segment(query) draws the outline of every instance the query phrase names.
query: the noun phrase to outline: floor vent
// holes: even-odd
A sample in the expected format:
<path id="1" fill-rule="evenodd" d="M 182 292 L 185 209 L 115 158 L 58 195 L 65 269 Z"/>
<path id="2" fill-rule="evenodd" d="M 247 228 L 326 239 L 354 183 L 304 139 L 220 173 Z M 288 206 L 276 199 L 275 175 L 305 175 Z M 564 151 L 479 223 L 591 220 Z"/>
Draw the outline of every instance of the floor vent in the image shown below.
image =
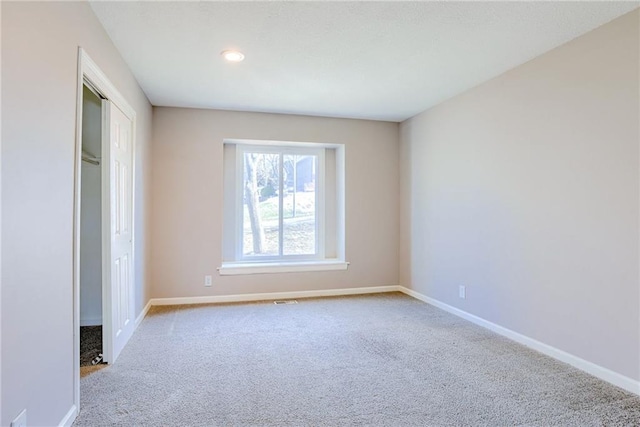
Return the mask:
<path id="1" fill-rule="evenodd" d="M 274 301 L 274 304 L 279 305 L 295 304 L 299 303 L 295 300 L 280 300 L 278 301 Z"/>

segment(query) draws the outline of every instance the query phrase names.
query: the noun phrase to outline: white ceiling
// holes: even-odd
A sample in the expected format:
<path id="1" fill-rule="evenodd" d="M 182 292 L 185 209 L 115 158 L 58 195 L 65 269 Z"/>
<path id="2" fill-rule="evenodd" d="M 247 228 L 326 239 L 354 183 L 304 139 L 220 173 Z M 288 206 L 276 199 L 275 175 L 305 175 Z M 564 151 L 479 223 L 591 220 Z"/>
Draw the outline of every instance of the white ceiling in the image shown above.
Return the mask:
<path id="1" fill-rule="evenodd" d="M 115 2 L 93 1 L 91 6 L 133 72 L 152 104 L 160 106 L 194 107 L 401 121 L 554 48 L 637 7 L 639 2 L 286 2 Z M 246 55 L 245 62 L 233 64 L 221 60 L 220 51 L 236 47 Z"/>

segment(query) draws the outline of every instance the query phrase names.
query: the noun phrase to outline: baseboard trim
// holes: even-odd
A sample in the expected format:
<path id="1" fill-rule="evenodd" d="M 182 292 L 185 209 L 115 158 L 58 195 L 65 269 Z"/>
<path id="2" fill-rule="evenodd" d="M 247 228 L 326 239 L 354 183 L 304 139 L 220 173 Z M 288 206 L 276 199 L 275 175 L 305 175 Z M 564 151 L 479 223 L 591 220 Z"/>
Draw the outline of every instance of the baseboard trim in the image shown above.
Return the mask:
<path id="1" fill-rule="evenodd" d="M 63 419 L 59 422 L 59 427 L 70 427 L 73 423 L 77 417 L 78 413 L 76 405 L 73 405 Z"/>
<path id="2" fill-rule="evenodd" d="M 555 359 L 568 364 L 587 373 L 637 395 L 640 395 L 640 382 L 566 352 L 539 341 L 506 328 L 432 298 L 415 291 L 402 286 L 398 286 L 399 291 L 471 322 L 508 338 Z"/>
<path id="3" fill-rule="evenodd" d="M 154 298 L 149 301 L 152 306 L 173 305 L 208 304 L 215 303 L 249 302 L 256 301 L 266 301 L 284 299 L 305 298 L 339 296 L 394 292 L 399 292 L 401 288 L 395 284 L 390 286 L 382 286 L 320 290 L 264 293 L 228 295 L 211 296 L 189 297 L 165 298 Z"/>
<path id="4" fill-rule="evenodd" d="M 150 299 L 139 315 L 137 317 L 135 321 L 135 329 L 137 329 L 137 328 L 146 316 L 152 305 L 152 300 Z"/>

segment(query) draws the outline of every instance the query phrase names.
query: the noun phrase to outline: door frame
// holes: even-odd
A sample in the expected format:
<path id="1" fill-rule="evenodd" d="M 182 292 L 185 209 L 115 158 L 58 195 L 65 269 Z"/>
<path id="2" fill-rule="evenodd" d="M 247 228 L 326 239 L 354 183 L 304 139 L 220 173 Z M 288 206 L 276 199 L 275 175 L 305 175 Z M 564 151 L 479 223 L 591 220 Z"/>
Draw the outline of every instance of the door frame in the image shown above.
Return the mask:
<path id="1" fill-rule="evenodd" d="M 81 212 L 81 181 L 82 145 L 83 85 L 87 85 L 101 97 L 110 101 L 124 113 L 132 121 L 132 133 L 131 137 L 132 151 L 131 196 L 131 224 L 132 242 L 131 265 L 135 299 L 135 183 L 136 112 L 82 47 L 78 47 L 78 68 L 76 118 L 76 133 L 74 167 L 74 211 L 73 228 L 74 232 L 73 243 L 73 326 L 74 400 L 75 412 L 73 419 L 78 415 L 80 408 L 80 368 L 79 364 L 80 340 L 80 234 Z M 103 309 L 102 316 L 102 324 L 111 324 L 111 312 L 104 309 L 106 303 L 110 303 L 111 293 L 110 284 L 103 281 L 102 286 Z M 110 257 L 108 249 L 110 244 L 102 238 L 102 248 L 103 270 L 105 257 Z M 101 189 L 103 193 L 110 188 L 110 183 L 102 182 Z M 103 142 L 102 151 L 110 149 L 110 144 Z M 103 343 L 112 338 L 103 334 Z"/>

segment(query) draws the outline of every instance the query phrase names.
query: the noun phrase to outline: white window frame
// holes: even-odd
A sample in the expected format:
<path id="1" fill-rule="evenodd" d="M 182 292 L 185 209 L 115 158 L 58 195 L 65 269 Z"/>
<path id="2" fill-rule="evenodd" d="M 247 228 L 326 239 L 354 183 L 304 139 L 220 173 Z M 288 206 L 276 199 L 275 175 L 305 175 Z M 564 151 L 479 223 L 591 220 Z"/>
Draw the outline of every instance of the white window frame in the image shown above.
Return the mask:
<path id="1" fill-rule="evenodd" d="M 235 158 L 231 161 L 235 170 L 233 174 L 233 225 L 231 233 L 225 239 L 233 235 L 232 252 L 233 259 L 224 259 L 218 269 L 220 276 L 257 274 L 347 270 L 349 263 L 345 259 L 345 144 L 306 142 L 234 139 L 225 139 L 224 144 L 235 145 Z M 286 259 L 257 255 L 255 259 L 246 260 L 242 253 L 242 226 L 244 211 L 242 186 L 244 179 L 244 152 L 257 149 L 265 153 L 271 147 L 277 151 L 288 150 L 293 153 L 299 153 L 305 149 L 321 152 L 322 163 L 316 173 L 317 185 L 322 187 L 322 198 L 318 189 L 315 197 L 321 202 L 317 204 L 316 227 L 321 227 L 317 235 L 318 250 L 315 257 L 298 258 L 293 255 Z M 326 192 L 326 165 L 325 154 L 328 150 L 335 150 L 336 187 L 335 202 L 336 215 L 335 232 L 335 253 L 328 257 L 326 251 L 326 214 L 325 210 Z"/>
<path id="2" fill-rule="evenodd" d="M 324 150 L 319 148 L 298 145 L 278 146 L 271 145 L 239 144 L 236 149 L 236 206 L 235 211 L 236 221 L 235 258 L 237 262 L 246 263 L 286 262 L 305 261 L 315 261 L 324 259 L 325 243 L 325 230 L 324 226 L 325 218 L 324 202 L 325 196 L 324 180 L 325 168 Z M 244 231 L 244 157 L 246 152 L 265 154 L 279 154 L 279 164 L 280 170 L 278 187 L 279 209 L 279 255 L 244 255 L 243 251 Z M 284 255 L 284 232 L 283 203 L 280 202 L 283 196 L 283 160 L 285 155 L 316 156 L 315 197 L 315 253 L 300 255 Z"/>

